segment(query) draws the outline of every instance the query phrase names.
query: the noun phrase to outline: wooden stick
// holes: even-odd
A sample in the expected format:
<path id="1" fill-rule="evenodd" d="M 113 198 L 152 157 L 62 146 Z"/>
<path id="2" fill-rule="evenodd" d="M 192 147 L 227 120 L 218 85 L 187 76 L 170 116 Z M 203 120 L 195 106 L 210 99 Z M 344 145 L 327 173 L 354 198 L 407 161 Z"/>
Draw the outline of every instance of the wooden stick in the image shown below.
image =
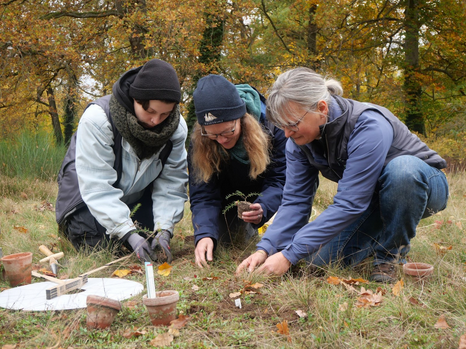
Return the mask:
<path id="1" fill-rule="evenodd" d="M 79 275 L 80 277 L 85 275 L 89 275 L 106 268 L 111 265 L 121 262 L 131 257 L 131 255 L 127 255 L 127 256 L 121 258 L 114 261 L 112 261 L 100 267 L 87 272 L 80 275 Z"/>
<path id="2" fill-rule="evenodd" d="M 89 281 L 87 275 L 81 276 L 73 279 L 67 280 L 62 280 L 32 271 L 32 276 L 40 277 L 52 282 L 53 282 L 59 285 L 54 286 L 46 290 L 46 299 L 49 300 L 57 297 L 77 289 L 81 289 L 81 287 Z"/>
<path id="3" fill-rule="evenodd" d="M 62 280 L 38 273 L 34 271 L 32 273 L 34 276 L 43 278 L 58 284 L 57 286 L 54 286 L 46 290 L 46 299 L 49 300 L 57 297 L 67 293 L 73 290 L 80 289 L 84 284 L 88 282 L 88 275 L 96 272 L 106 268 L 111 265 L 121 262 L 132 256 L 130 255 L 118 259 L 110 262 L 100 267 L 87 272 L 80 275 L 76 278 L 68 280 Z"/>

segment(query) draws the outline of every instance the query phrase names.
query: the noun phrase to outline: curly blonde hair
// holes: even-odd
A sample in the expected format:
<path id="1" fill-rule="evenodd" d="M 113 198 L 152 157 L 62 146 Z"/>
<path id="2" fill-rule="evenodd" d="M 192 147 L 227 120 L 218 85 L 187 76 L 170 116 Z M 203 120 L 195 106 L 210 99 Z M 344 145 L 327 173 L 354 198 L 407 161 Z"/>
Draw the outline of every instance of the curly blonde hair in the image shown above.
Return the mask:
<path id="1" fill-rule="evenodd" d="M 193 175 L 196 182 L 208 182 L 214 173 L 221 172 L 222 163 L 226 163 L 229 159 L 229 153 L 217 142 L 201 135 L 201 126 L 196 122 L 191 136 L 192 144 L 192 166 L 194 171 Z M 240 118 L 243 141 L 250 163 L 250 167 L 249 178 L 256 179 L 259 175 L 265 171 L 270 162 L 270 156 L 271 140 L 269 135 L 264 131 L 259 123 L 254 117 L 247 113 Z"/>

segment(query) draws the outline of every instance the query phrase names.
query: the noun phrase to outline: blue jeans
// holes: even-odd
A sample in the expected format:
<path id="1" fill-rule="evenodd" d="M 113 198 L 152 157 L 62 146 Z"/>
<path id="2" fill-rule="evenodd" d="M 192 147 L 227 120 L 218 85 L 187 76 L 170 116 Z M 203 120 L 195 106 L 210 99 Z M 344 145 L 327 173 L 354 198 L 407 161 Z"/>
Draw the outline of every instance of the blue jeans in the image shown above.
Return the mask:
<path id="1" fill-rule="evenodd" d="M 374 265 L 385 263 L 405 263 L 405 257 L 410 249 L 410 240 L 415 237 L 417 226 L 421 219 L 432 215 L 446 208 L 449 192 L 446 177 L 442 171 L 430 166 L 418 158 L 413 156 L 406 155 L 397 157 L 388 163 L 383 170 L 378 180 L 377 189 L 367 210 L 353 223 L 318 251 L 306 258 L 313 265 L 321 266 L 333 263 L 339 263 L 345 266 L 351 266 L 359 263 L 367 257 L 374 256 Z"/>

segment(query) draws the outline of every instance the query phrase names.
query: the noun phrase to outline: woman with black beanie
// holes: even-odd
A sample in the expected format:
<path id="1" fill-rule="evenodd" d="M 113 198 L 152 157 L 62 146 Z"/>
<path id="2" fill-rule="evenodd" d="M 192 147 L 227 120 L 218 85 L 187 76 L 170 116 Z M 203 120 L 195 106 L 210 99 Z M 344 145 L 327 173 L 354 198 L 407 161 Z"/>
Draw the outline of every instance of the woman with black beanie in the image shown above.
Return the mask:
<path id="1" fill-rule="evenodd" d="M 59 175 L 59 191 L 56 207 L 57 220 L 66 236 L 77 249 L 87 246 L 94 247 L 106 247 L 110 241 L 118 241 L 133 250 L 141 261 L 172 260 L 169 244 L 175 224 L 181 220 L 187 195 L 187 169 L 185 143 L 187 135 L 187 126 L 179 111 L 181 92 L 177 74 L 170 64 L 158 59 L 152 59 L 142 66 L 128 71 L 114 84 L 112 94 L 101 98 L 89 104 L 82 116 Z"/>

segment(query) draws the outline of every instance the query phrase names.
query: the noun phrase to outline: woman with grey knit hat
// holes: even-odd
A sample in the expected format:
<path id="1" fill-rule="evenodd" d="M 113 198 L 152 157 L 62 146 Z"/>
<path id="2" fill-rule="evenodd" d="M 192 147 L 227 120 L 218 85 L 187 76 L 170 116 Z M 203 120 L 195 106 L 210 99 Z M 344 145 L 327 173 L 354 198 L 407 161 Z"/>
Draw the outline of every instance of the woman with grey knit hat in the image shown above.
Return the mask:
<path id="1" fill-rule="evenodd" d="M 114 84 L 112 94 L 101 98 L 89 104 L 80 120 L 76 134 L 73 138 L 59 174 L 59 190 L 56 207 L 56 218 L 66 236 L 78 250 L 83 247 L 106 247 L 111 242 L 117 242 L 133 250 L 141 261 L 160 260 L 171 261 L 172 257 L 169 244 L 175 224 L 181 220 L 187 198 L 187 169 L 185 143 L 187 135 L 187 126 L 179 111 L 181 92 L 177 74 L 170 64 L 158 59 L 152 59 L 142 66 L 128 71 Z"/>
<path id="2" fill-rule="evenodd" d="M 188 157 L 190 202 L 195 239 L 195 262 L 201 268 L 213 259 L 213 252 L 219 242 L 227 243 L 240 243 L 258 234 L 257 230 L 275 214 L 281 201 L 283 188 L 285 181 L 285 147 L 286 139 L 283 132 L 268 122 L 265 117 L 265 98 L 248 84 L 234 85 L 222 76 L 212 74 L 199 80 L 193 95 L 197 121 L 193 131 Z M 252 197 L 253 203 L 249 206 L 250 211 L 242 213 L 242 219 L 238 218 L 236 210 L 228 210 L 223 214 L 224 209 L 238 197 L 226 197 L 238 190 L 246 195 L 257 193 Z"/>

